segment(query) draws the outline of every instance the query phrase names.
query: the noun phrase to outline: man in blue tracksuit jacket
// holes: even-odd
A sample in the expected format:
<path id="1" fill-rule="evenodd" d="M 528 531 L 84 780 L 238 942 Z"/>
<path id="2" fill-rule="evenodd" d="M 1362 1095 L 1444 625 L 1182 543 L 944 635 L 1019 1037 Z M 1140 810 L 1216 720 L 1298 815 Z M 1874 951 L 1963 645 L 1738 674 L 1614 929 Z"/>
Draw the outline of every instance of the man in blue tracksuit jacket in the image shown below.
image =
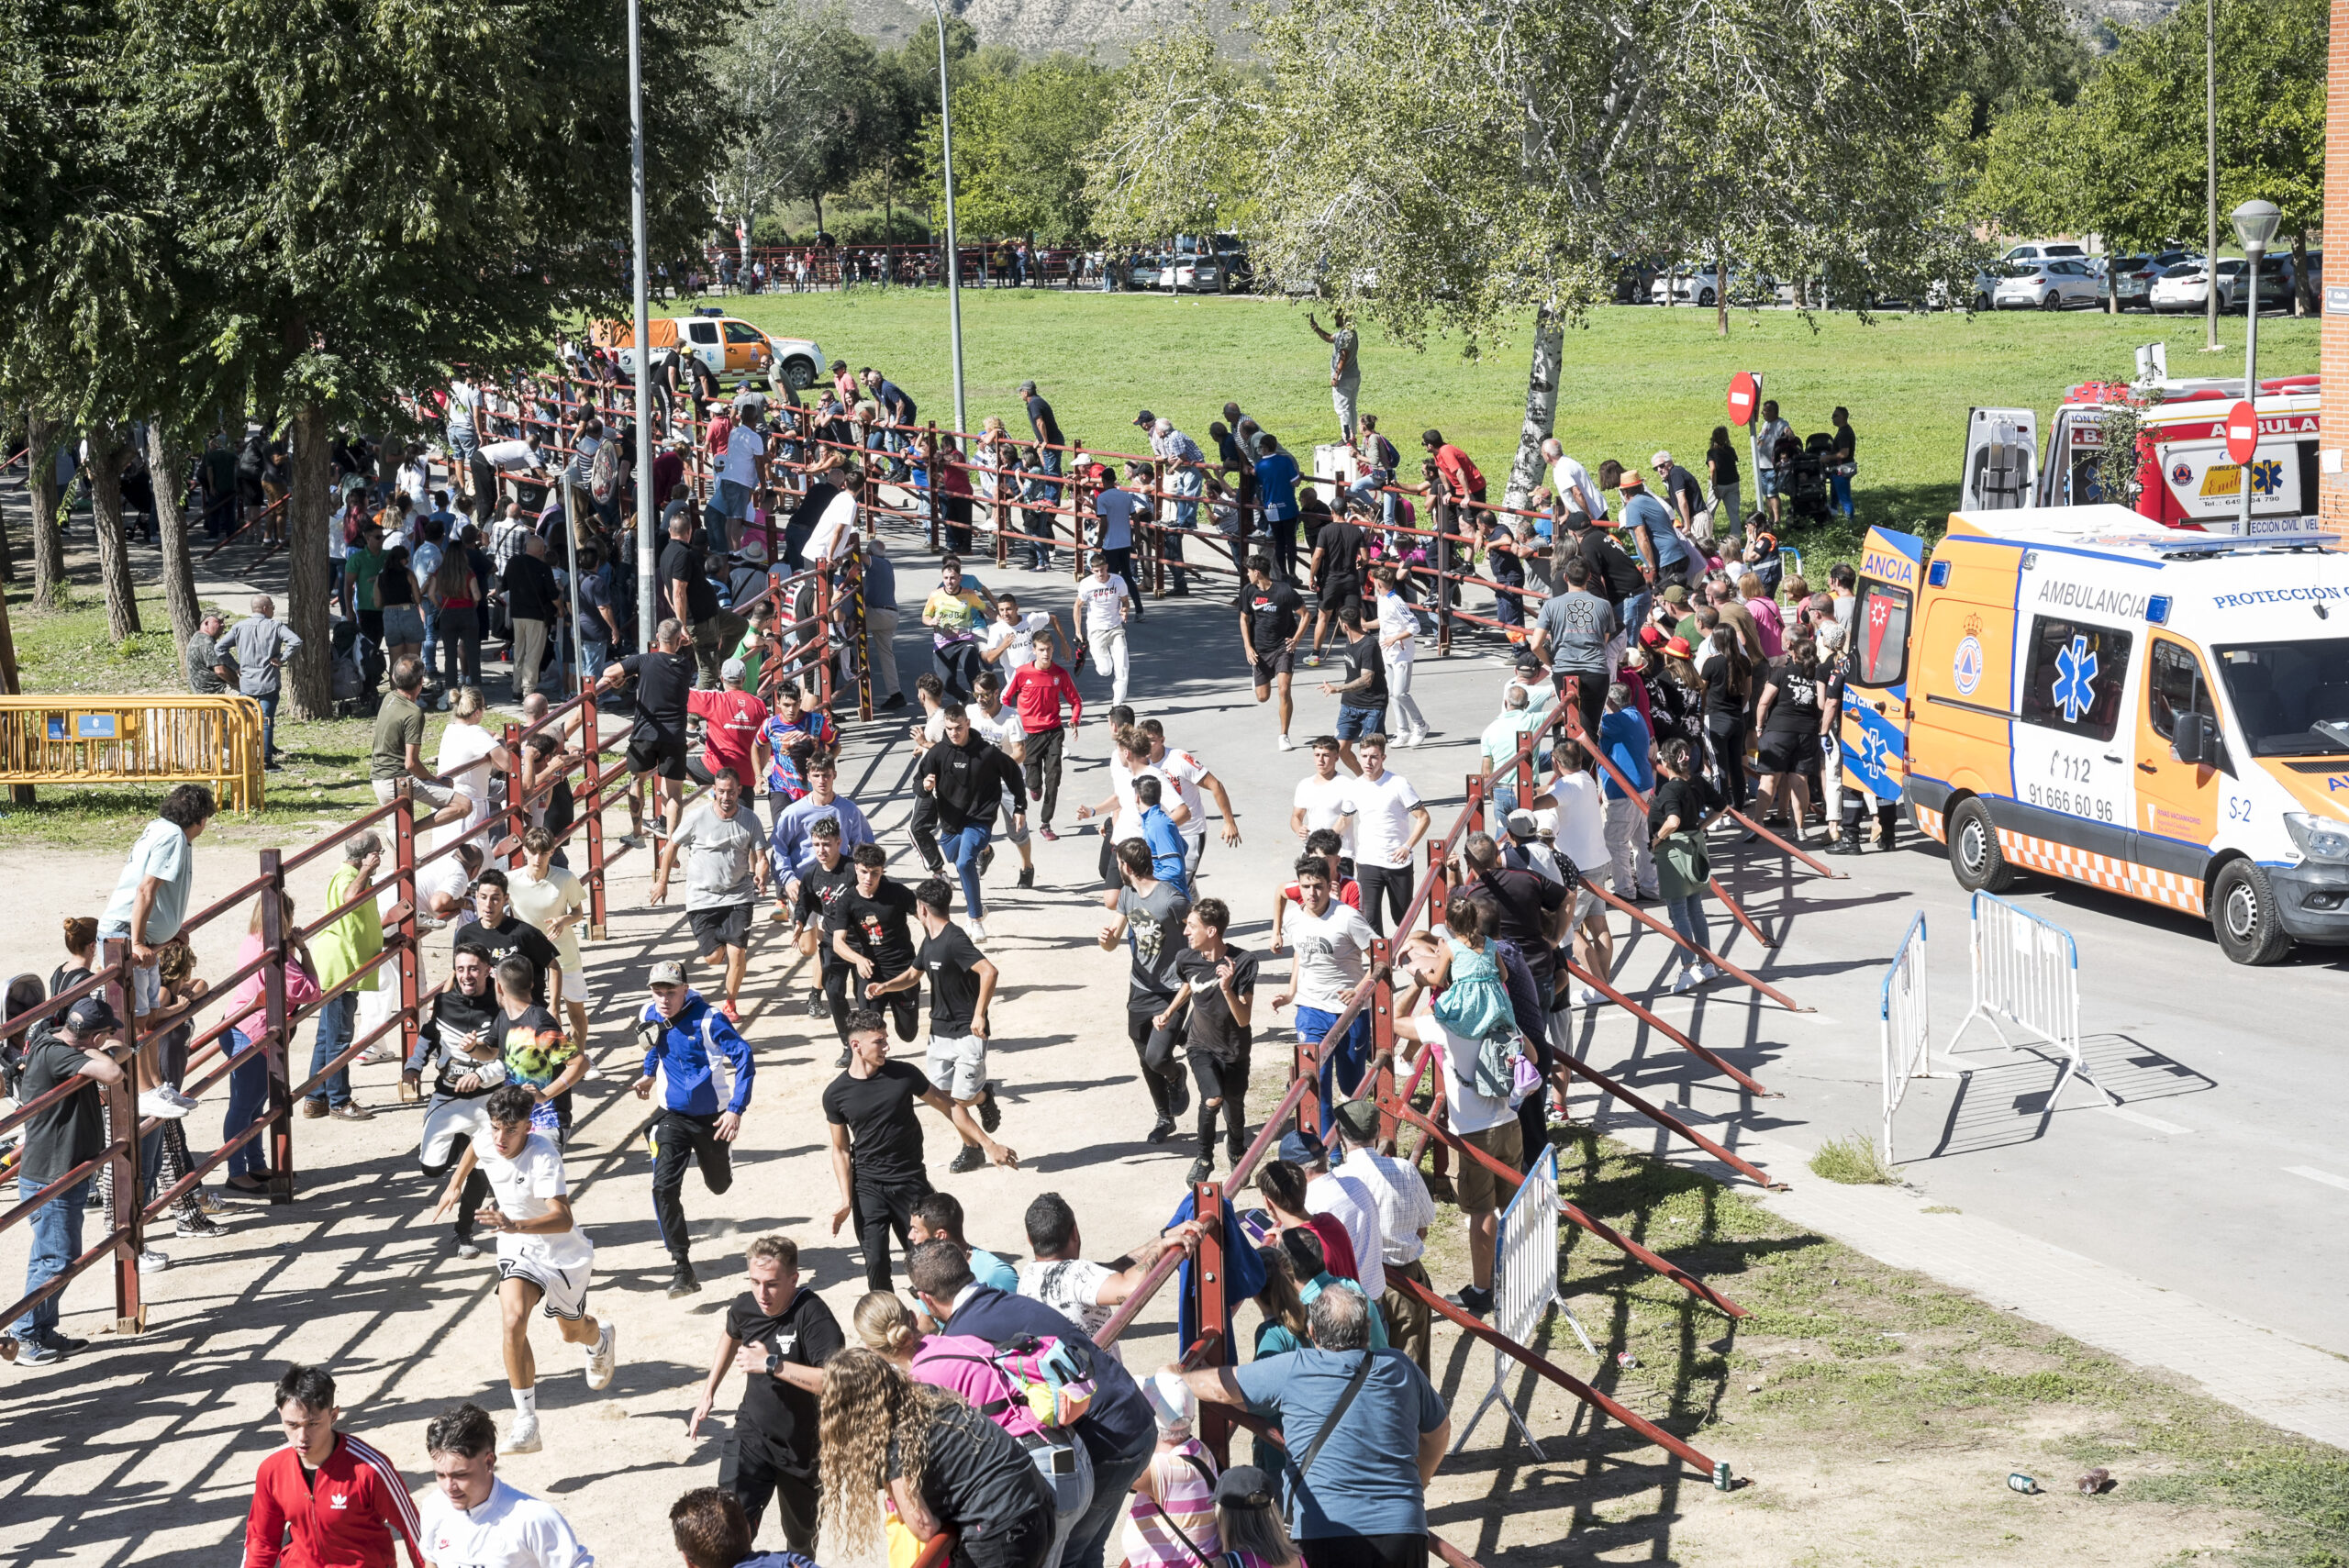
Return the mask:
<path id="1" fill-rule="evenodd" d="M 655 1158 L 652 1195 L 657 1227 L 675 1265 L 666 1294 L 676 1298 L 700 1290 L 689 1261 L 690 1238 L 680 1197 L 687 1160 L 697 1162 L 708 1192 L 723 1195 L 732 1180 L 729 1149 L 751 1095 L 754 1072 L 751 1051 L 730 1021 L 685 984 L 683 964 L 670 960 L 654 965 L 650 981 L 653 997 L 640 1011 L 637 1028 L 646 1048 L 642 1073 L 631 1087 L 640 1099 L 650 1098 L 657 1081 L 664 1084 L 662 1108 L 647 1132 Z M 719 1110 L 715 1058 L 721 1053 L 732 1070 L 732 1092 L 725 1109 Z"/>

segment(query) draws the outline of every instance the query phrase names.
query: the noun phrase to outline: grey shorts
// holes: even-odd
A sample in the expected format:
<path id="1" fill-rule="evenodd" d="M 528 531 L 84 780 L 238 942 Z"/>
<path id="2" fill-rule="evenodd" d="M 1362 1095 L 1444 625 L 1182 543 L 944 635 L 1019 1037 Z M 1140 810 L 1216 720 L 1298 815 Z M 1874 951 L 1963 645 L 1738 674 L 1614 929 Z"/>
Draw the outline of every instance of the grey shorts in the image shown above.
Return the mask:
<path id="1" fill-rule="evenodd" d="M 975 1035 L 951 1037 L 933 1035 L 929 1038 L 927 1058 L 929 1078 L 953 1099 L 966 1102 L 978 1098 L 985 1084 L 987 1040 Z"/>

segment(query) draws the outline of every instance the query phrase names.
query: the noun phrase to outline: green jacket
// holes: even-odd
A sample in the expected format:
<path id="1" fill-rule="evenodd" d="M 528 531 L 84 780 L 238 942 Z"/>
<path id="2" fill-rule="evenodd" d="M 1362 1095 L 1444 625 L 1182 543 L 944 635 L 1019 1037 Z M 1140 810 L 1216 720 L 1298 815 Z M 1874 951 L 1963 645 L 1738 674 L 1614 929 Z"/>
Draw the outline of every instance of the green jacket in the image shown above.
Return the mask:
<path id="1" fill-rule="evenodd" d="M 318 968 L 317 978 L 322 989 L 331 989 L 383 951 L 383 931 L 380 914 L 373 903 L 359 905 L 317 935 L 310 944 L 310 952 Z M 325 908 L 332 909 L 350 900 L 361 886 L 359 867 L 345 862 L 330 878 L 325 896 Z M 382 972 L 378 968 L 353 984 L 352 991 L 377 990 Z"/>

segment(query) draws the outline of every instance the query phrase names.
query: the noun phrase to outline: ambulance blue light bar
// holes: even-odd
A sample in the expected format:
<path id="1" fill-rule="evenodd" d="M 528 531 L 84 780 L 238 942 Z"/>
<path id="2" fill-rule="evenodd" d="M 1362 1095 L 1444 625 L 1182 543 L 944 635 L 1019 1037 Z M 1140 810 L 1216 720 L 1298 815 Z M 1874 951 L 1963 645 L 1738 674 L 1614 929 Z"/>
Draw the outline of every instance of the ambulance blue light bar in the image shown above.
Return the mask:
<path id="1" fill-rule="evenodd" d="M 1928 583 L 1931 587 L 1941 588 L 1946 586 L 1950 576 L 1950 563 L 1944 560 L 1936 560 L 1931 564 L 1928 573 Z"/>
<path id="2" fill-rule="evenodd" d="M 2146 599 L 2145 617 L 2148 624 L 2156 626 L 2165 625 L 2168 618 L 2172 602 L 2170 596 L 2155 595 Z"/>

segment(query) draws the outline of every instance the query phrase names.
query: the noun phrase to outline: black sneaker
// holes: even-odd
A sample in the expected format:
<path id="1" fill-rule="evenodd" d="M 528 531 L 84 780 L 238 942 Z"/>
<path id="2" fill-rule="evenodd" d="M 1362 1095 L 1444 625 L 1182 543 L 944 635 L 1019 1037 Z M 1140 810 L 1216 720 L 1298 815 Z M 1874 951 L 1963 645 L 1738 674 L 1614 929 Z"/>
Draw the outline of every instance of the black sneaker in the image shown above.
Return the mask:
<path id="1" fill-rule="evenodd" d="M 827 995 L 821 990 L 809 993 L 807 1012 L 812 1018 L 823 1018 L 829 1014 L 829 1001 Z"/>
<path id="2" fill-rule="evenodd" d="M 1186 1077 L 1178 1073 L 1169 1082 L 1168 1088 L 1171 1116 L 1180 1117 L 1187 1113 L 1192 1102 L 1191 1087 Z"/>
<path id="3" fill-rule="evenodd" d="M 844 1070 L 849 1067 L 851 1061 L 851 1051 L 844 1046 L 840 1053 L 835 1064 L 836 1069 Z"/>
<path id="4" fill-rule="evenodd" d="M 1480 1290 L 1472 1284 L 1463 1286 L 1451 1299 L 1464 1310 L 1475 1317 L 1482 1318 L 1488 1316 L 1493 1309 L 1494 1298 L 1490 1289 Z"/>
<path id="5" fill-rule="evenodd" d="M 983 1085 L 983 1092 L 978 1103 L 978 1114 L 981 1127 L 991 1135 L 999 1129 L 1001 1122 L 1001 1111 L 996 1100 L 995 1082 L 990 1081 Z"/>
<path id="6" fill-rule="evenodd" d="M 53 1329 L 40 1332 L 38 1341 L 47 1348 L 61 1354 L 70 1354 L 86 1349 L 89 1341 L 85 1339 L 70 1336 Z"/>
<path id="7" fill-rule="evenodd" d="M 1211 1179 L 1214 1167 L 1212 1158 L 1202 1156 L 1196 1160 L 1186 1174 L 1186 1184 L 1196 1184 Z"/>
<path id="8" fill-rule="evenodd" d="M 985 1157 L 976 1145 L 964 1144 L 948 1165 L 948 1173 L 959 1174 L 980 1170 L 985 1163 Z"/>
<path id="9" fill-rule="evenodd" d="M 875 712 L 885 712 L 900 710 L 907 706 L 907 700 L 902 693 L 898 693 L 875 705 Z"/>
<path id="10" fill-rule="evenodd" d="M 1031 866 L 1025 866 L 1019 873 L 1016 885 L 1022 889 L 1033 889 L 1035 883 L 1035 869 Z"/>
<path id="11" fill-rule="evenodd" d="M 671 1298 L 680 1298 L 699 1292 L 702 1287 L 688 1263 L 678 1262 L 666 1287 L 666 1295 Z"/>
<path id="12" fill-rule="evenodd" d="M 990 844 L 983 847 L 979 860 L 978 867 L 979 874 L 984 876 L 991 866 L 995 854 L 994 845 Z"/>
<path id="13" fill-rule="evenodd" d="M 1172 1116 L 1160 1117 L 1147 1137 L 1147 1141 L 1153 1145 L 1163 1143 L 1175 1132 L 1178 1125 Z"/>

